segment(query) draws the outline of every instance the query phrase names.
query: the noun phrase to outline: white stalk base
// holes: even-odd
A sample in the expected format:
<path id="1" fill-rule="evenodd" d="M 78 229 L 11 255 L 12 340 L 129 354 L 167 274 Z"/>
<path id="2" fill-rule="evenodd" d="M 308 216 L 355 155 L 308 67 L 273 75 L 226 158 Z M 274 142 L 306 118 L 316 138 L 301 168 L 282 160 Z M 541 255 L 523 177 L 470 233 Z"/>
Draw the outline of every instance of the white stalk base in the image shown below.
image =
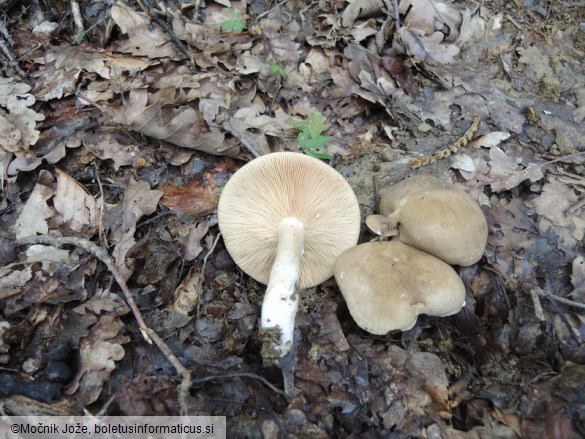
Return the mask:
<path id="1" fill-rule="evenodd" d="M 270 344 L 267 355 L 263 354 L 266 362 L 267 356 L 272 359 L 276 359 L 287 354 L 292 346 L 293 339 L 295 318 L 298 308 L 299 298 L 297 288 L 300 276 L 300 260 L 303 252 L 304 232 L 304 224 L 292 216 L 284 219 L 279 226 L 279 232 L 277 252 L 274 263 L 272 267 L 269 281 L 263 302 L 261 316 L 261 328 Z"/>

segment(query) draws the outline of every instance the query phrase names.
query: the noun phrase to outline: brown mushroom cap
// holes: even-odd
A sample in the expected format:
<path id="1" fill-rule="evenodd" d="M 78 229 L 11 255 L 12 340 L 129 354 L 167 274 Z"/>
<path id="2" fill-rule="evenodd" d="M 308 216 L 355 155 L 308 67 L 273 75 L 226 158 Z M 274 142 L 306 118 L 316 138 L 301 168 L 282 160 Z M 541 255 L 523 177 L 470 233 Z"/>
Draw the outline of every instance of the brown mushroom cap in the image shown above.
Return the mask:
<path id="1" fill-rule="evenodd" d="M 463 306 L 465 299 L 465 288 L 460 278 L 451 266 L 434 256 L 398 241 L 372 242 L 356 246 L 344 252 L 335 262 L 334 275 L 353 318 L 362 329 L 374 334 L 384 334 L 392 330 L 408 330 L 414 326 L 419 314 L 438 316 L 447 316 L 457 313 Z"/>
<path id="2" fill-rule="evenodd" d="M 321 161 L 298 153 L 282 152 L 262 156 L 248 163 L 235 173 L 224 187 L 218 204 L 218 216 L 219 226 L 227 249 L 238 266 L 251 277 L 264 284 L 268 283 L 277 248 L 279 224 L 286 218 L 294 217 L 304 224 L 304 252 L 301 259 L 299 288 L 303 289 L 318 285 L 332 276 L 334 262 L 342 252 L 356 244 L 360 230 L 360 212 L 357 200 L 350 186 L 338 172 Z"/>
<path id="3" fill-rule="evenodd" d="M 399 237 L 400 241 L 428 252 L 451 264 L 467 266 L 477 262 L 483 254 L 487 241 L 488 229 L 486 219 L 479 205 L 466 193 L 455 186 L 438 178 L 427 176 L 415 176 L 398 183 L 381 195 L 379 206 L 380 213 L 388 217 L 388 222 L 399 225 Z"/>

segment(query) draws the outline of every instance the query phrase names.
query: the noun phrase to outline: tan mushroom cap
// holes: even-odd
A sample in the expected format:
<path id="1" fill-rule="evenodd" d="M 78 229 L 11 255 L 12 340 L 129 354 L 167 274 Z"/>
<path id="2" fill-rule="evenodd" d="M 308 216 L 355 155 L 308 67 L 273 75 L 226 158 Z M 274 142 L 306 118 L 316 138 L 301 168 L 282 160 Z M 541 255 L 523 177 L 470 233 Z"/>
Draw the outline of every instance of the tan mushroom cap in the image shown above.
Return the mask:
<path id="1" fill-rule="evenodd" d="M 409 330 L 415 325 L 418 315 L 447 316 L 457 313 L 463 306 L 465 299 L 465 288 L 460 278 L 451 266 L 434 256 L 398 241 L 372 242 L 359 245 L 344 252 L 335 263 L 334 275 L 353 318 L 362 329 L 374 334 L 384 334 L 392 330 Z"/>
<path id="2" fill-rule="evenodd" d="M 248 163 L 234 174 L 223 189 L 218 206 L 218 216 L 219 226 L 227 249 L 238 266 L 251 277 L 264 284 L 268 283 L 278 244 L 278 228 L 282 220 L 289 217 L 295 217 L 304 224 L 304 251 L 301 261 L 299 287 L 303 289 L 318 285 L 332 276 L 334 262 L 341 253 L 356 244 L 360 230 L 360 212 L 357 200 L 350 186 L 338 172 L 319 160 L 298 153 L 280 152 L 262 156 Z"/>
<path id="3" fill-rule="evenodd" d="M 487 242 L 488 228 L 484 214 L 478 204 L 466 193 L 455 186 L 438 178 L 427 176 L 414 176 L 393 186 L 380 197 L 379 209 L 381 214 L 387 216 L 390 222 L 398 223 L 400 241 L 428 252 L 451 264 L 467 266 L 477 262 L 482 256 Z"/>

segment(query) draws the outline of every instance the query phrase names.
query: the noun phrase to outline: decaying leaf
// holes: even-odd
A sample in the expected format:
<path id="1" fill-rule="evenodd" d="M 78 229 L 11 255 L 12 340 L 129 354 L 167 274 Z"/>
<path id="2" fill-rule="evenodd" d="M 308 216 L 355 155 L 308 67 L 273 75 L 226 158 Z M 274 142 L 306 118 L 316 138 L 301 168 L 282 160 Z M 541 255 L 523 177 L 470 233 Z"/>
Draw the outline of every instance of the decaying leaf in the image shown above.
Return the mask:
<path id="1" fill-rule="evenodd" d="M 513 157 L 504 152 L 501 148 L 495 146 L 490 149 L 490 159 L 488 163 L 490 168 L 489 172 L 485 177 L 481 176 L 483 184 L 490 184 L 492 191 L 499 192 L 511 189 L 517 186 L 524 181 L 537 181 L 543 178 L 543 163 L 534 162 L 530 163 L 523 170 L 521 165 L 522 157 Z"/>
<path id="2" fill-rule="evenodd" d="M 528 46 L 526 47 L 520 47 L 516 50 L 520 55 L 519 62 L 528 65 L 533 71 L 535 75 L 533 79 L 537 81 L 546 76 L 553 76 L 554 74 L 552 69 L 550 66 L 548 57 L 542 54 L 539 49 L 533 46 Z"/>

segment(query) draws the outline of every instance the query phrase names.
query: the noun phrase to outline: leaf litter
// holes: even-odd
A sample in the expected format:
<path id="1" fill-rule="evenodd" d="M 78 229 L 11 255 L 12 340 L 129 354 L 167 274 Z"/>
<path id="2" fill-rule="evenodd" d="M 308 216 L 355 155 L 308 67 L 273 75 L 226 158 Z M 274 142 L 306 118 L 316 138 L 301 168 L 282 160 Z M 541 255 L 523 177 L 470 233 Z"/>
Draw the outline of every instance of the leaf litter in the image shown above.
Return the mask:
<path id="1" fill-rule="evenodd" d="M 0 82 L 0 362 L 0 406 L 3 413 L 28 414 L 112 413 L 149 415 L 191 413 L 228 416 L 229 437 L 375 437 L 379 435 L 434 437 L 578 437 L 585 434 L 583 404 L 585 344 L 583 239 L 585 234 L 584 171 L 584 108 L 582 7 L 567 3 L 542 4 L 456 3 L 439 0 L 410 0 L 366 2 L 218 2 L 180 8 L 171 2 L 159 2 L 154 10 L 142 9 L 141 3 L 121 2 L 98 6 L 78 1 L 87 26 L 80 41 L 65 1 L 52 8 L 33 0 L 36 15 L 7 3 L 2 20 L 11 37 L 2 36 L 7 59 Z M 376 212 L 376 191 L 417 172 L 453 181 L 479 201 L 490 225 L 488 247 L 481 262 L 460 271 L 468 290 L 465 309 L 450 319 L 422 318 L 412 331 L 380 337 L 366 334 L 354 324 L 333 280 L 309 291 L 297 318 L 298 340 L 292 366 L 281 371 L 262 365 L 256 328 L 263 287 L 238 272 L 218 237 L 216 207 L 223 185 L 242 163 L 264 153 L 304 149 L 325 156 L 350 181 L 366 216 Z M 454 155 L 435 155 L 465 134 L 477 113 L 477 130 Z M 53 241 L 17 246 L 30 235 L 48 235 Z M 426 156 L 438 159 L 414 171 L 409 164 Z M 117 273 L 131 287 L 126 292 L 112 281 Z M 100 250 L 112 257 L 111 265 L 101 263 Z M 157 343 L 149 346 L 136 330 Z M 68 246 L 50 246 L 65 238 Z"/>

